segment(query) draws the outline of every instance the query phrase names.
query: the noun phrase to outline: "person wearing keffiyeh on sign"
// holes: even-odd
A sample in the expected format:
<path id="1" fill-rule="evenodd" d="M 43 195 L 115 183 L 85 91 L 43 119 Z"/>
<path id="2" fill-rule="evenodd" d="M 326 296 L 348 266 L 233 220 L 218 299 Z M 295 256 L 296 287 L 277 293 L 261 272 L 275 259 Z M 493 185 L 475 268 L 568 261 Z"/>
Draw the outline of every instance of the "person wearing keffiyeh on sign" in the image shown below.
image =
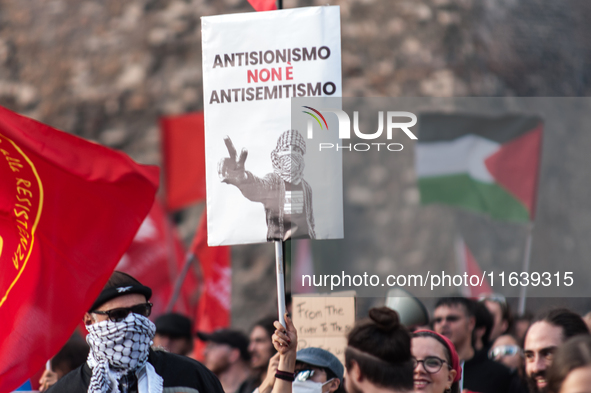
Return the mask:
<path id="1" fill-rule="evenodd" d="M 217 378 L 200 363 L 189 358 L 160 351 L 153 351 L 150 347 L 156 330 L 155 325 L 148 319 L 152 305 L 148 302 L 153 291 L 127 274 L 115 271 L 84 318 L 88 333 L 87 340 L 90 350 L 86 363 L 66 375 L 47 391 L 51 393 L 165 393 L 169 391 L 181 391 L 189 393 L 207 392 L 224 393 L 221 385 Z"/>
<path id="2" fill-rule="evenodd" d="M 236 150 L 228 135 L 224 139 L 230 157 L 221 159 L 218 166 L 218 172 L 222 182 L 236 186 L 246 198 L 254 202 L 260 202 L 264 204 L 267 226 L 267 241 L 301 238 L 316 238 L 312 202 L 312 188 L 303 178 L 305 164 L 306 142 L 297 130 L 287 130 L 278 138 L 276 147 L 271 152 L 271 160 L 274 171 L 260 178 L 245 169 L 245 163 L 248 153 L 247 149 L 242 149 L 240 157 L 236 158 Z"/>

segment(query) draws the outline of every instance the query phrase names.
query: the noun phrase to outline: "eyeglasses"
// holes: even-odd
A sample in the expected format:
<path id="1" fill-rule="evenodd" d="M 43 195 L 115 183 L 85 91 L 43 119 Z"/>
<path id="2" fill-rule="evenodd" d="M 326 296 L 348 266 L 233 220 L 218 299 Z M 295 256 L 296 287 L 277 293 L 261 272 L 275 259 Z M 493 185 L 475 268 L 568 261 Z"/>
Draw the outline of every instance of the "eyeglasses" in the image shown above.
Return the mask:
<path id="1" fill-rule="evenodd" d="M 306 369 L 298 371 L 295 377 L 295 380 L 302 382 L 307 380 L 311 378 L 314 374 L 315 370 L 311 369 Z"/>
<path id="2" fill-rule="evenodd" d="M 111 310 L 103 311 L 91 311 L 93 313 L 101 315 L 107 315 L 108 319 L 113 322 L 120 322 L 124 320 L 130 313 L 138 314 L 146 317 L 150 316 L 153 303 L 145 303 L 143 304 L 135 305 L 131 307 L 121 308 L 116 308 Z"/>
<path id="3" fill-rule="evenodd" d="M 492 348 L 491 350 L 490 350 L 488 355 L 490 359 L 494 359 L 498 357 L 510 356 L 518 354 L 521 354 L 521 349 L 519 346 L 515 345 L 503 345 Z"/>
<path id="4" fill-rule="evenodd" d="M 441 370 L 444 363 L 447 363 L 447 361 L 434 356 L 429 356 L 422 360 L 418 360 L 413 357 L 412 359 L 413 369 L 415 369 L 419 363 L 423 363 L 424 368 L 427 373 L 432 374 L 436 373 Z"/>
<path id="5" fill-rule="evenodd" d="M 462 317 L 458 315 L 450 315 L 446 317 L 438 317 L 433 319 L 434 323 L 438 324 L 443 322 L 445 321 L 449 323 L 451 323 L 459 321 Z"/>

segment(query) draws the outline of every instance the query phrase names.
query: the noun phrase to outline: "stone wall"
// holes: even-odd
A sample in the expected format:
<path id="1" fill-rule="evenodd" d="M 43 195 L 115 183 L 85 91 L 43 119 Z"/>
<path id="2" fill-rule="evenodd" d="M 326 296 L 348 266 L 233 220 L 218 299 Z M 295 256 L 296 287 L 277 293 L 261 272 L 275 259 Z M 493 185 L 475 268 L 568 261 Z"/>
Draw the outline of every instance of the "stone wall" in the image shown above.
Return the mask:
<path id="1" fill-rule="evenodd" d="M 63 130 L 123 151 L 139 162 L 158 165 L 161 161 L 158 117 L 203 109 L 202 93 L 200 16 L 252 11 L 246 0 L 0 0 L 0 104 Z M 328 4 L 341 6 L 342 26 L 343 92 L 345 97 L 460 96 L 587 96 L 591 91 L 591 24 L 591 5 L 588 1 L 518 0 L 284 0 L 285 8 Z M 374 238 L 376 250 L 360 254 L 357 264 L 385 270 L 395 267 L 400 254 L 416 269 L 438 258 L 449 258 L 451 246 L 447 237 L 424 237 L 420 246 L 410 250 L 404 241 L 391 242 L 393 233 L 405 237 L 399 226 L 411 213 L 397 211 L 385 200 L 396 197 L 414 207 L 416 196 L 411 173 L 394 179 L 384 162 L 375 162 L 372 166 L 352 171 L 345 197 L 348 229 L 364 225 L 380 229 Z M 246 328 L 253 320 L 274 310 L 273 248 L 269 244 L 233 248 L 233 325 Z M 570 188 L 572 200 L 587 199 L 587 177 L 579 169 L 584 164 L 590 140 L 580 134 L 567 145 L 572 151 L 545 149 L 551 178 L 582 185 Z M 578 245 L 591 233 L 591 215 L 585 213 L 575 220 L 558 212 L 550 219 L 560 237 L 558 247 L 566 247 L 584 259 Z M 179 230 L 185 241 L 190 242 L 203 206 L 197 206 L 176 214 Z M 376 216 L 369 222 L 355 222 L 355 211 L 374 208 Z M 573 154 L 581 159 L 562 165 L 560 154 Z M 548 192 L 549 203 L 561 200 L 560 192 Z M 436 210 L 434 215 L 445 216 L 450 213 Z M 512 248 L 515 259 L 522 250 Z"/>

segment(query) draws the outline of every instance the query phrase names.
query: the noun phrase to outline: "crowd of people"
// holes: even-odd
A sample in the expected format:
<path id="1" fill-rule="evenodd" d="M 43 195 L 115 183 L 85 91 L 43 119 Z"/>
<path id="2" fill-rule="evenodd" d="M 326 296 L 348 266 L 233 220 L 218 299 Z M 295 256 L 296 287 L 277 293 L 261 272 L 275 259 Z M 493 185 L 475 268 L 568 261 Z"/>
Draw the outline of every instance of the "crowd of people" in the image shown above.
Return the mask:
<path id="1" fill-rule="evenodd" d="M 535 317 L 514 318 L 503 296 L 489 295 L 477 300 L 460 297 L 438 298 L 431 320 L 422 325 L 405 326 L 397 312 L 387 307 L 372 308 L 367 318 L 358 321 L 348 334 L 343 363 L 331 353 L 321 348 L 311 347 L 298 350 L 297 330 L 287 312 L 284 326 L 272 317 L 261 319 L 250 329 L 250 337 L 240 330 L 222 329 L 210 333 L 198 332 L 197 336 L 205 345 L 203 364 L 189 357 L 193 349 L 192 322 L 180 314 L 168 314 L 158 317 L 153 324 L 149 319 L 151 290 L 127 274 L 116 271 L 84 318 L 88 333 L 85 345 L 81 337 L 75 335 L 52 361 L 52 371 L 47 371 L 42 378 L 40 390 L 52 393 L 168 393 L 177 392 L 274 393 L 380 392 L 417 393 L 591 393 L 591 336 L 585 320 L 579 315 L 566 309 L 548 310 Z"/>

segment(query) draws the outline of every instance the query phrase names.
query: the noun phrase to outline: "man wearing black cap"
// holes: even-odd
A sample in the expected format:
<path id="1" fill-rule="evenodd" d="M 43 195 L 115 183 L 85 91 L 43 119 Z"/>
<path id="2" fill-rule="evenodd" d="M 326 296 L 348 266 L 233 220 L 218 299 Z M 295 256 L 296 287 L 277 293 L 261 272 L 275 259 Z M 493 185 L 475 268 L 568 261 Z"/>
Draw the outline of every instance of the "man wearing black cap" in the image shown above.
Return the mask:
<path id="1" fill-rule="evenodd" d="M 151 296 L 151 289 L 144 286 L 132 277 L 122 272 L 114 272 L 101 293 L 84 318 L 88 332 L 87 341 L 91 349 L 86 363 L 66 375 L 47 391 L 51 393 L 162 393 L 169 391 L 182 391 L 187 393 L 208 392 L 223 393 L 221 385 L 215 376 L 201 364 L 191 359 L 161 351 L 153 351 L 150 347 L 156 329 L 154 324 L 148 319 L 152 304 L 147 302 Z"/>
<path id="2" fill-rule="evenodd" d="M 162 315 L 155 320 L 156 332 L 155 336 L 153 340 L 155 348 L 162 348 L 168 352 L 180 355 L 188 356 L 193 349 L 193 340 L 192 335 L 191 320 L 185 316 L 177 313 L 168 313 Z"/>
<path id="3" fill-rule="evenodd" d="M 225 392 L 227 393 L 240 392 L 253 392 L 248 380 L 251 371 L 249 366 L 250 356 L 248 349 L 249 341 L 245 334 L 236 330 L 222 329 L 209 334 L 201 332 L 197 333 L 198 338 L 207 343 L 204 353 L 204 363 L 219 379 Z"/>

